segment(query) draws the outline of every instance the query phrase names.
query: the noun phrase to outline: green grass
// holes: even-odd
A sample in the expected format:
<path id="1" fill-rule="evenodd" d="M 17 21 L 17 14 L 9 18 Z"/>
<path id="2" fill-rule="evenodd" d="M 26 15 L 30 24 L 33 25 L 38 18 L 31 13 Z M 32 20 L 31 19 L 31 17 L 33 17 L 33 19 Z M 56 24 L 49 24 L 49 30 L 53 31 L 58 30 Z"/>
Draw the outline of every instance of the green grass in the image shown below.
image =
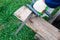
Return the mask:
<path id="1" fill-rule="evenodd" d="M 20 20 L 13 15 L 16 10 L 22 6 L 27 4 L 28 2 L 30 5 L 31 1 L 32 0 L 0 0 L 0 40 L 34 40 L 34 38 L 35 32 L 34 32 L 29 28 L 25 25 L 21 31 L 19 32 L 17 36 L 14 36 L 14 33 L 19 26 L 20 26 L 21 22 Z"/>
<path id="2" fill-rule="evenodd" d="M 21 21 L 13 15 L 16 10 L 22 6 L 28 4 L 26 3 L 30 4 L 31 2 L 31 0 L 0 0 L 0 40 L 34 40 L 34 38 L 35 32 L 29 28 L 25 25 L 21 31 L 19 32 L 17 36 L 14 36 L 14 33 L 21 24 Z M 47 18 L 44 19 L 49 20 Z M 54 11 L 53 13 L 55 13 Z"/>

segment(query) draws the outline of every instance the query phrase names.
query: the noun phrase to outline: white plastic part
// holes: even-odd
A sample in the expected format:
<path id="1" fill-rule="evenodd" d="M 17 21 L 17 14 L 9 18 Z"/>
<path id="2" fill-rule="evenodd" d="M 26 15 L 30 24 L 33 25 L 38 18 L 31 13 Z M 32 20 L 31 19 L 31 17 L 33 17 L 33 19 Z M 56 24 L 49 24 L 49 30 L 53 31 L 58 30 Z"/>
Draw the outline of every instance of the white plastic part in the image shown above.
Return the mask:
<path id="1" fill-rule="evenodd" d="M 40 0 L 36 1 L 36 2 L 33 6 L 36 11 L 41 12 L 44 10 L 45 10 L 45 9 L 47 6 L 43 0 Z"/>

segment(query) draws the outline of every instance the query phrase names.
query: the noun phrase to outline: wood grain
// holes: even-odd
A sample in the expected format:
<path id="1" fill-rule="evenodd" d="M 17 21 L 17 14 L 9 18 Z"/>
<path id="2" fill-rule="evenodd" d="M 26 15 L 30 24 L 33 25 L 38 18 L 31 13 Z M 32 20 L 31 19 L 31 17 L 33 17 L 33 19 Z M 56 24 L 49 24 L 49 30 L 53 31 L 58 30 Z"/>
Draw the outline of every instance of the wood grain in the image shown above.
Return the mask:
<path id="1" fill-rule="evenodd" d="M 41 35 L 45 40 L 59 40 L 60 39 L 60 33 L 59 30 L 49 23 L 42 18 L 41 17 L 35 17 L 33 14 L 32 16 L 34 16 L 34 17 L 31 18 L 31 19 L 26 23 L 27 26 L 32 29 L 32 30 L 35 31 L 37 34 Z M 17 12 L 16 11 L 14 15 L 19 19 L 23 21 L 33 12 L 31 11 L 28 8 L 24 7 L 20 9 Z M 17 16 L 17 15 L 19 15 Z M 18 16 L 19 16 L 19 17 Z"/>

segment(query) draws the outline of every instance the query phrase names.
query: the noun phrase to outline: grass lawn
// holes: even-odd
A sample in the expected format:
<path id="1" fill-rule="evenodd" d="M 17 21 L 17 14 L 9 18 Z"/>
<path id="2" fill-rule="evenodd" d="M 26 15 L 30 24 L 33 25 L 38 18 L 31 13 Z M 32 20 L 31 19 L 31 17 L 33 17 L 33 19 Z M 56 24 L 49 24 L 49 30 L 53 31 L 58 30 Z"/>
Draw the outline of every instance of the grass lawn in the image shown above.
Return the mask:
<path id="1" fill-rule="evenodd" d="M 35 33 L 29 28 L 25 25 L 21 31 L 19 32 L 17 36 L 14 36 L 14 33 L 19 26 L 20 26 L 21 22 L 19 19 L 18 19 L 13 15 L 16 10 L 22 6 L 28 4 L 26 3 L 31 3 L 31 0 L 0 0 L 0 40 L 34 40 L 34 37 Z"/>
<path id="2" fill-rule="evenodd" d="M 35 32 L 33 31 L 25 25 L 21 31 L 19 32 L 17 36 L 14 36 L 14 33 L 19 26 L 20 26 L 21 22 L 20 20 L 13 15 L 16 10 L 22 6 L 27 4 L 28 2 L 30 5 L 31 1 L 32 0 L 0 0 L 0 40 L 34 40 L 34 38 Z M 57 12 L 55 11 L 54 11 L 53 14 Z M 60 8 L 59 6 L 58 10 Z M 45 19 L 47 19 L 46 17 Z"/>

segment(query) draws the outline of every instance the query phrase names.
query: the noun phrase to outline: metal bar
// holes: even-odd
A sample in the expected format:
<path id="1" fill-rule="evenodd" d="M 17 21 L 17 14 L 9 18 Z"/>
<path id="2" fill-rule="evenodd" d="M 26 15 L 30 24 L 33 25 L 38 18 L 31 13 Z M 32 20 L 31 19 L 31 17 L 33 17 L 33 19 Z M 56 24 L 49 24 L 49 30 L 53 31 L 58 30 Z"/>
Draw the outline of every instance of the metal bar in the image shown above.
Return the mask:
<path id="1" fill-rule="evenodd" d="M 31 5 L 27 4 L 26 6 L 32 11 L 35 13 L 33 14 L 37 14 L 35 15 L 40 16 L 38 13 Z"/>
<path id="2" fill-rule="evenodd" d="M 16 35 L 17 35 L 20 30 L 22 29 L 25 24 L 30 18 L 32 14 L 30 14 L 27 19 L 23 22 L 22 23 L 15 33 L 13 34 Z"/>
<path id="3" fill-rule="evenodd" d="M 55 20 L 60 14 L 60 9 L 53 17 L 53 18 L 48 21 L 51 23 L 53 23 Z"/>
<path id="4" fill-rule="evenodd" d="M 47 10 L 43 11 L 46 12 L 44 13 L 48 15 L 51 20 L 53 17 Z"/>

